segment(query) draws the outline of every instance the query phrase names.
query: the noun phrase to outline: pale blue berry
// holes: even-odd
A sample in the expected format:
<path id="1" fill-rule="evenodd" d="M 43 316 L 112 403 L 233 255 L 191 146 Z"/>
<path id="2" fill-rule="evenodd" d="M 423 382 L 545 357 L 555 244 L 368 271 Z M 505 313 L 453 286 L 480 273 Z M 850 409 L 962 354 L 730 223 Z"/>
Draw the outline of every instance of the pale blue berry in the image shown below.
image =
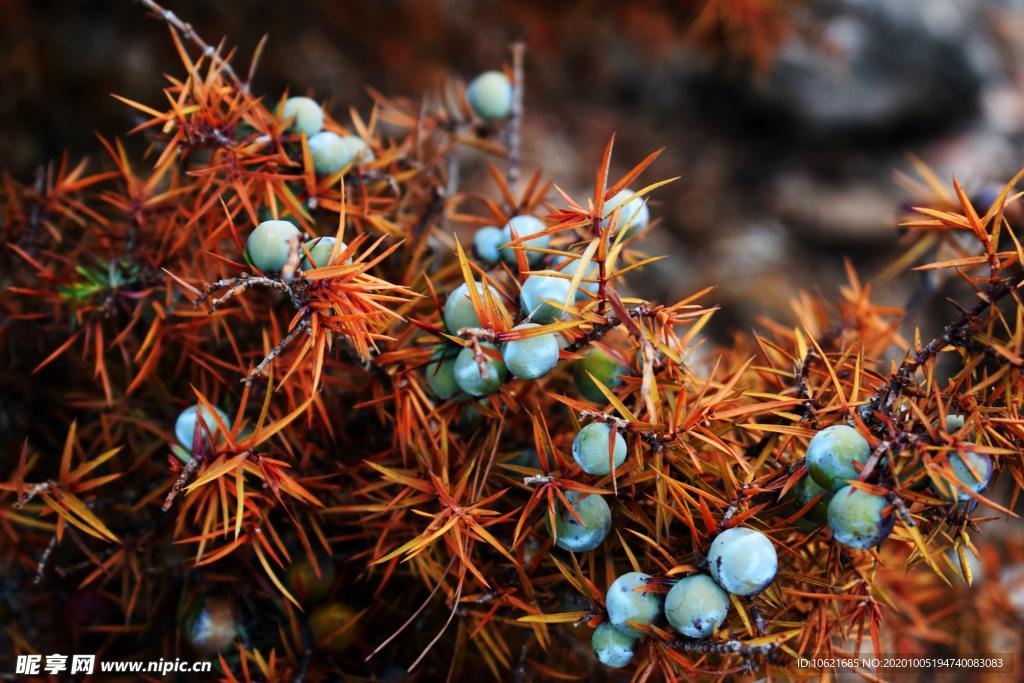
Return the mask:
<path id="1" fill-rule="evenodd" d="M 769 586 L 777 575 L 778 559 L 774 546 L 768 537 L 753 529 L 742 527 L 733 527 L 720 533 L 711 544 L 707 559 L 712 576 L 721 587 L 734 595 L 747 596 L 759 593 Z"/>
<path id="2" fill-rule="evenodd" d="M 874 495 L 847 485 L 836 492 L 830 502 L 828 512 L 828 525 L 836 541 L 854 548 L 865 549 L 877 546 L 891 533 L 894 523 L 893 515 L 883 512 L 890 505 L 885 497 Z"/>
<path id="3" fill-rule="evenodd" d="M 557 365 L 559 354 L 559 347 L 555 334 L 550 333 L 530 337 L 505 343 L 503 349 L 503 357 L 506 367 L 513 376 L 520 379 L 536 379 L 546 374 Z M 516 330 L 535 328 L 540 326 L 533 323 L 525 323 L 512 328 Z"/>
<path id="4" fill-rule="evenodd" d="M 555 527 L 556 545 L 571 552 L 583 552 L 595 549 L 602 543 L 610 530 L 612 522 L 610 509 L 603 497 L 595 494 L 582 494 L 576 491 L 568 491 L 565 495 L 583 524 L 560 502 L 556 506 Z"/>
<path id="5" fill-rule="evenodd" d="M 620 226 L 625 226 L 627 236 L 643 230 L 649 222 L 650 218 L 649 209 L 643 197 L 636 197 L 628 199 L 634 195 L 631 190 L 623 189 L 607 200 L 604 205 L 604 216 L 607 220 L 617 207 L 618 213 L 615 221 L 611 225 L 611 233 L 619 232 Z"/>
<path id="6" fill-rule="evenodd" d="M 316 268 L 323 268 L 331 264 L 330 257 L 336 241 L 336 237 L 326 236 L 322 236 L 313 239 L 305 245 L 305 249 L 308 250 L 313 259 L 312 263 L 307 256 L 303 255 L 300 265 L 300 270 L 307 271 Z M 339 246 L 338 253 L 340 254 L 344 252 L 347 247 L 343 241 Z"/>
<path id="7" fill-rule="evenodd" d="M 606 606 L 610 622 L 620 633 L 635 638 L 643 637 L 644 632 L 626 622 L 633 622 L 644 625 L 652 625 L 657 622 L 662 612 L 663 596 L 655 592 L 641 592 L 636 589 L 643 589 L 650 576 L 640 572 L 629 572 L 618 577 L 610 587 L 606 595 Z"/>
<path id="8" fill-rule="evenodd" d="M 987 487 L 991 479 L 994 469 L 992 459 L 989 455 L 967 452 L 963 455 L 956 453 L 950 453 L 949 460 L 951 469 L 957 480 L 966 488 L 975 493 L 979 493 Z M 966 501 L 972 500 L 972 496 L 965 491 L 951 484 L 947 480 L 936 475 L 934 479 L 934 486 L 942 496 L 950 500 Z"/>
<path id="9" fill-rule="evenodd" d="M 320 106 L 313 100 L 307 97 L 300 96 L 288 98 L 281 109 L 280 118 L 285 121 L 292 121 L 289 130 L 296 135 L 304 134 L 310 137 L 320 132 L 322 128 L 324 117 Z"/>
<path id="10" fill-rule="evenodd" d="M 727 593 L 710 577 L 704 574 L 697 574 L 683 578 L 676 583 L 666 596 L 664 609 L 667 621 L 680 633 L 691 638 L 704 638 L 710 635 L 723 624 L 729 611 L 730 601 Z"/>
<path id="11" fill-rule="evenodd" d="M 206 432 L 211 436 L 215 436 L 219 429 L 218 423 L 209 409 L 196 404 L 187 408 L 180 413 L 175 423 L 175 435 L 178 440 L 187 450 L 192 451 L 193 439 L 197 424 L 197 415 L 201 409 Z M 214 407 L 218 417 L 226 427 L 230 427 L 230 423 L 226 414 L 218 408 Z"/>
<path id="12" fill-rule="evenodd" d="M 340 171 L 353 163 L 359 164 L 374 160 L 374 155 L 361 138 L 353 136 L 342 136 L 330 131 L 323 131 L 310 138 L 308 144 L 315 171 L 321 175 L 331 175 Z"/>
<path id="13" fill-rule="evenodd" d="M 515 246 L 533 248 L 549 248 L 551 238 L 549 234 L 540 235 L 523 240 L 524 237 L 545 231 L 547 227 L 543 221 L 533 215 L 519 215 L 510 219 L 503 229 L 503 240 L 501 244 L 509 243 L 514 239 L 522 240 Z M 506 246 L 500 249 L 501 257 L 510 265 L 514 267 L 517 263 L 517 251 L 523 251 L 529 265 L 534 266 L 540 263 L 544 257 L 544 253 Z"/>
<path id="14" fill-rule="evenodd" d="M 494 226 L 486 226 L 477 230 L 474 235 L 474 249 L 476 254 L 480 260 L 489 265 L 496 265 L 501 259 L 501 254 L 498 248 L 508 241 L 502 229 Z"/>
<path id="15" fill-rule="evenodd" d="M 815 434 L 808 447 L 806 457 L 809 473 L 820 486 L 833 492 L 845 485 L 848 480 L 858 479 L 859 473 L 852 463 L 857 462 L 863 465 L 867 460 L 870 453 L 870 447 L 866 439 L 854 428 L 842 424 L 828 427 Z"/>
<path id="16" fill-rule="evenodd" d="M 590 261 L 585 268 L 576 292 L 576 301 L 585 301 L 591 298 L 587 296 L 587 292 L 595 296 L 599 293 L 599 286 L 597 282 L 590 282 L 586 280 L 596 280 L 599 275 L 599 268 L 596 262 Z M 581 264 L 579 259 L 574 259 L 567 256 L 559 255 L 554 257 L 552 264 L 553 269 L 566 275 L 572 279 L 578 271 Z"/>
<path id="17" fill-rule="evenodd" d="M 481 118 L 487 120 L 493 120 L 505 118 L 510 113 L 512 102 L 512 89 L 510 81 L 503 72 L 491 70 L 480 74 L 470 82 L 467 88 L 467 98 L 472 109 Z"/>
<path id="18" fill-rule="evenodd" d="M 609 444 L 610 440 L 611 426 L 602 422 L 592 422 L 581 429 L 576 436 L 572 445 L 572 454 L 574 459 L 586 473 L 601 476 L 610 474 L 613 468 L 617 469 L 625 462 L 628 451 L 626 442 L 620 430 L 616 431 L 614 442 L 614 451 L 612 452 Z"/>
<path id="19" fill-rule="evenodd" d="M 570 280 L 547 275 L 534 274 L 529 276 L 523 284 L 520 293 L 520 301 L 522 312 L 529 320 L 540 323 L 550 323 L 566 317 L 567 313 L 559 307 L 565 305 L 569 292 Z"/>
<path id="20" fill-rule="evenodd" d="M 443 309 L 443 318 L 445 326 L 450 333 L 456 336 L 461 328 L 475 328 L 480 327 L 481 323 L 469 295 L 469 289 L 466 283 L 462 283 L 448 296 Z M 484 299 L 484 289 L 479 283 L 473 282 L 482 302 Z"/>
<path id="21" fill-rule="evenodd" d="M 599 661 L 606 666 L 613 668 L 621 668 L 627 666 L 634 656 L 635 639 L 622 633 L 608 622 L 602 622 L 594 631 L 591 638 L 591 645 Z"/>
<path id="22" fill-rule="evenodd" d="M 458 385 L 465 393 L 478 397 L 490 394 L 500 389 L 507 379 L 507 371 L 503 361 L 485 354 L 484 367 L 484 374 L 481 373 L 472 348 L 468 346 L 462 349 L 456 358 L 454 369 L 455 380 Z M 495 349 L 495 345 L 482 341 L 481 346 L 487 349 Z"/>
<path id="23" fill-rule="evenodd" d="M 291 252 L 291 241 L 299 239 L 299 231 L 292 222 L 281 220 L 269 220 L 261 223 L 251 232 L 247 240 L 246 251 L 253 266 L 262 271 L 270 273 L 279 272 L 286 264 Z"/>

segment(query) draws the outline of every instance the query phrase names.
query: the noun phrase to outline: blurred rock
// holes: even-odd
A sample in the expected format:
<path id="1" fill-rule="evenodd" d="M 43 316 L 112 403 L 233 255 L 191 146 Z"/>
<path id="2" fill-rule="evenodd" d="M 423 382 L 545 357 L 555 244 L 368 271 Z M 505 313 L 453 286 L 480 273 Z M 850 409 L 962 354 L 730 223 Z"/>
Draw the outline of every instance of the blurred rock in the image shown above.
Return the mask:
<path id="1" fill-rule="evenodd" d="M 884 0 L 838 0 L 814 8 L 821 33 L 811 38 L 796 36 L 785 45 L 759 92 L 765 104 L 819 132 L 834 133 L 841 131 L 885 132 L 939 120 L 963 119 L 973 113 L 982 81 L 990 77 L 995 63 L 982 48 L 974 50 L 983 29 L 975 3 L 946 0 L 927 2 L 888 2 Z"/>
<path id="2" fill-rule="evenodd" d="M 795 173 L 780 177 L 775 187 L 775 209 L 780 217 L 805 234 L 820 242 L 830 241 L 874 243 L 895 240 L 896 232 L 893 228 L 896 208 L 901 196 L 887 174 L 872 180 L 845 180 L 839 183 L 803 173 Z"/>

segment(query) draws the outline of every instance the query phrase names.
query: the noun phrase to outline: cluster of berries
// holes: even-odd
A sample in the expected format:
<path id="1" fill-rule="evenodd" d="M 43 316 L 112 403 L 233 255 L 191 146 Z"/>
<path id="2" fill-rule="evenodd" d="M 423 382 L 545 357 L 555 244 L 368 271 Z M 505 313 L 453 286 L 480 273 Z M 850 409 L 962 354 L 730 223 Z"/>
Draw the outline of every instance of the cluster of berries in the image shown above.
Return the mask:
<path id="1" fill-rule="evenodd" d="M 745 597 L 756 595 L 768 587 L 775 578 L 778 567 L 777 553 L 770 539 L 758 531 L 745 527 L 734 527 L 723 531 L 711 543 L 707 558 L 708 574 L 692 574 L 677 581 L 665 596 L 659 591 L 659 581 L 642 572 L 631 572 L 621 575 L 612 583 L 605 597 L 608 619 L 595 629 L 591 641 L 595 654 L 603 664 L 615 668 L 627 666 L 634 655 L 636 640 L 646 635 L 642 627 L 656 625 L 663 616 L 674 629 L 686 638 L 701 639 L 711 635 L 725 622 L 730 606 L 730 594 Z"/>
<path id="2" fill-rule="evenodd" d="M 854 548 L 865 549 L 877 546 L 888 537 L 895 525 L 889 502 L 886 498 L 855 487 L 847 482 L 858 478 L 871 453 L 869 442 L 853 427 L 846 425 L 834 425 L 819 431 L 811 440 L 805 458 L 808 473 L 795 487 L 795 502 L 801 508 L 814 502 L 803 517 L 804 523 L 819 524 L 827 523 L 835 541 Z M 993 473 L 993 463 L 990 455 L 971 452 L 949 454 L 949 465 L 956 479 L 956 484 L 936 475 L 931 476 L 922 468 L 907 477 L 917 489 L 930 485 L 936 494 L 962 507 L 973 507 L 976 503 L 972 496 L 986 489 Z M 954 432 L 964 428 L 964 417 L 950 414 L 946 421 L 947 431 Z"/>

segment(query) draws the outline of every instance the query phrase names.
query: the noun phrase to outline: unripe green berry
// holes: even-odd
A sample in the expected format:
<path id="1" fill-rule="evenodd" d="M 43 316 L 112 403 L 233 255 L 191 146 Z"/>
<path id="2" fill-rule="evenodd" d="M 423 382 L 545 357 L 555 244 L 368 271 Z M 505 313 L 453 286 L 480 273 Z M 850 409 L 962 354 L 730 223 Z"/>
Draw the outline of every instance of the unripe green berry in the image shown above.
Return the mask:
<path id="1" fill-rule="evenodd" d="M 319 570 L 319 575 L 308 557 L 303 556 L 300 560 L 294 562 L 288 567 L 287 578 L 289 590 L 300 603 L 307 605 L 318 601 L 327 595 L 335 579 L 335 569 L 333 561 L 328 558 L 317 558 L 317 566 Z"/>
<path id="2" fill-rule="evenodd" d="M 582 494 L 576 491 L 570 491 L 564 494 L 583 523 L 583 524 L 559 501 L 555 518 L 556 545 L 571 552 L 583 552 L 595 549 L 603 542 L 611 527 L 612 521 L 610 508 L 604 498 L 595 494 Z"/>
<path id="3" fill-rule="evenodd" d="M 566 317 L 567 313 L 550 302 L 563 306 L 569 293 L 570 280 L 547 275 L 534 274 L 529 276 L 523 284 L 520 293 L 520 301 L 522 313 L 532 321 L 540 323 L 550 323 Z"/>
<path id="4" fill-rule="evenodd" d="M 546 374 L 556 366 L 559 358 L 559 347 L 555 334 L 545 334 L 505 343 L 503 349 L 503 360 L 510 373 L 515 377 L 521 379 L 536 379 Z M 540 327 L 533 323 L 525 323 L 512 328 L 516 330 Z"/>
<path id="5" fill-rule="evenodd" d="M 219 429 L 218 423 L 209 409 L 196 404 L 187 408 L 180 413 L 175 423 L 175 436 L 184 448 L 190 451 L 193 445 L 193 438 L 197 424 L 197 416 L 201 410 L 203 417 L 202 421 L 209 435 L 215 437 Z M 213 407 L 224 426 L 230 428 L 230 422 L 226 414 L 218 408 Z"/>
<path id="6" fill-rule="evenodd" d="M 426 365 L 425 370 L 428 386 L 433 394 L 441 400 L 449 400 L 458 394 L 460 390 L 456 382 L 454 373 L 455 361 L 459 351 L 458 347 L 452 346 L 450 347 L 439 347 L 431 357 L 431 362 Z"/>
<path id="7" fill-rule="evenodd" d="M 481 373 L 472 348 L 468 346 L 462 349 L 456 358 L 453 371 L 456 383 L 465 393 L 478 397 L 490 394 L 500 389 L 507 379 L 507 370 L 502 360 L 486 355 L 484 362 L 484 374 Z M 496 349 L 495 345 L 482 341 L 481 346 L 486 349 Z"/>
<path id="8" fill-rule="evenodd" d="M 634 656 L 635 639 L 622 633 L 611 624 L 603 621 L 594 631 L 591 637 L 591 645 L 599 661 L 606 666 L 613 668 L 621 668 L 627 666 Z"/>
<path id="9" fill-rule="evenodd" d="M 499 248 L 508 241 L 503 230 L 494 226 L 486 226 L 477 230 L 474 235 L 474 249 L 476 254 L 480 260 L 489 265 L 496 265 L 501 259 L 501 254 Z"/>
<path id="10" fill-rule="evenodd" d="M 512 89 L 511 84 L 503 72 L 493 70 L 482 73 L 472 80 L 467 88 L 467 98 L 472 109 L 481 118 L 487 120 L 493 120 L 505 118 L 510 113 L 512 102 Z"/>
<path id="11" fill-rule="evenodd" d="M 306 243 L 305 248 L 309 252 L 312 257 L 312 262 L 304 254 L 300 263 L 300 269 L 306 271 L 318 268 L 323 268 L 331 265 L 330 258 L 332 251 L 337 240 L 335 237 L 327 236 L 320 236 Z M 338 253 L 341 254 L 346 250 L 347 246 L 343 241 L 339 246 Z"/>
<path id="12" fill-rule="evenodd" d="M 450 293 L 445 303 L 443 310 L 443 320 L 448 331 L 453 335 L 457 335 L 460 329 L 480 327 L 481 322 L 474 308 L 467 284 L 463 283 Z M 484 299 L 484 289 L 479 283 L 473 282 L 482 302 Z"/>
<path id="13" fill-rule="evenodd" d="M 591 378 L 591 375 L 607 388 L 611 390 L 620 385 L 623 381 L 618 375 L 627 373 L 627 369 L 620 364 L 615 358 L 601 349 L 596 347 L 587 351 L 580 360 L 575 363 L 573 369 L 574 382 L 578 391 L 583 398 L 589 401 L 602 404 L 607 403 L 607 399 Z"/>
<path id="14" fill-rule="evenodd" d="M 596 262 L 590 261 L 585 269 L 575 295 L 576 302 L 589 300 L 586 291 L 596 296 L 599 290 L 598 282 L 587 282 L 586 279 L 597 279 L 599 275 L 599 268 Z M 571 257 L 559 255 L 553 258 L 553 269 L 570 277 L 574 277 L 581 264 L 579 259 L 572 259 Z"/>
<path id="15" fill-rule="evenodd" d="M 357 635 L 356 612 L 351 608 L 341 603 L 336 602 L 325 604 L 318 607 L 312 612 L 309 618 L 309 627 L 317 646 L 332 652 L 340 652 L 348 648 L 355 640 Z"/>
<path id="16" fill-rule="evenodd" d="M 891 533 L 894 523 L 892 514 L 884 515 L 883 511 L 889 504 L 885 497 L 874 495 L 848 485 L 836 491 L 829 505 L 828 516 L 828 525 L 836 541 L 854 548 L 865 549 L 877 546 Z"/>
<path id="17" fill-rule="evenodd" d="M 541 232 L 547 229 L 546 224 L 537 217 L 530 215 L 519 215 L 510 219 L 502 230 L 502 239 L 501 246 L 517 238 L 521 238 Z M 548 233 L 520 241 L 516 246 L 535 248 L 549 248 L 551 237 Z M 502 257 L 509 265 L 513 266 L 517 265 L 517 249 L 510 246 L 505 246 L 499 250 Z M 523 250 L 529 265 L 534 266 L 540 263 L 544 257 L 544 253 Z"/>
<path id="18" fill-rule="evenodd" d="M 606 595 L 606 606 L 610 622 L 620 633 L 635 638 L 643 637 L 644 632 L 628 624 L 630 622 L 646 625 L 652 625 L 657 622 L 662 612 L 663 596 L 654 592 L 639 592 L 635 589 L 644 587 L 650 576 L 640 572 L 629 572 L 618 577 L 610 587 Z"/>
<path id="19" fill-rule="evenodd" d="M 320 106 L 311 98 L 299 96 L 288 98 L 284 103 L 280 113 L 280 118 L 285 121 L 292 121 L 289 130 L 296 135 L 305 134 L 308 138 L 321 131 L 324 117 Z"/>
<path id="20" fill-rule="evenodd" d="M 308 145 L 316 173 L 322 175 L 331 175 L 343 169 L 353 162 L 357 165 L 372 160 L 374 155 L 361 138 L 353 136 L 340 136 L 330 131 L 322 131 L 309 139 Z"/>
<path id="21" fill-rule="evenodd" d="M 649 209 L 643 197 L 636 197 L 627 201 L 634 194 L 631 190 L 623 189 L 607 200 L 604 205 L 604 218 L 609 218 L 615 209 L 618 208 L 617 220 L 610 226 L 612 235 L 620 230 L 620 226 L 626 226 L 627 236 L 643 230 L 649 222 L 650 218 Z"/>
<path id="22" fill-rule="evenodd" d="M 860 474 L 854 466 L 853 461 L 864 465 L 870 453 L 870 447 L 866 439 L 855 429 L 849 426 L 840 424 L 828 427 L 820 431 L 812 438 L 806 453 L 806 459 L 809 473 L 820 486 L 833 492 L 844 486 L 848 480 L 856 479 Z"/>
<path id="23" fill-rule="evenodd" d="M 744 596 L 754 595 L 761 592 L 771 584 L 776 575 L 778 567 L 778 558 L 773 544 L 767 536 L 753 529 L 742 527 L 734 527 L 721 532 L 712 543 L 707 558 L 712 577 L 725 590 L 735 595 Z"/>
<path id="24" fill-rule="evenodd" d="M 950 466 L 957 480 L 972 492 L 979 493 L 987 487 L 994 471 L 992 459 L 989 455 L 970 452 L 966 452 L 963 456 L 958 453 L 950 453 L 949 458 Z M 963 501 L 972 500 L 972 496 L 961 489 L 950 484 L 946 479 L 935 476 L 933 480 L 933 485 L 939 494 L 949 500 Z"/>
<path id="25" fill-rule="evenodd" d="M 712 578 L 704 574 L 696 574 L 684 578 L 677 582 L 666 596 L 664 610 L 667 621 L 680 633 L 691 638 L 703 638 L 710 635 L 723 624 L 729 611 L 730 601 L 727 593 L 718 586 Z"/>
<path id="26" fill-rule="evenodd" d="M 238 635 L 238 623 L 231 603 L 226 599 L 218 597 L 208 597 L 201 604 L 187 627 L 187 636 L 190 643 L 196 650 L 210 655 L 222 652 L 232 645 Z"/>
<path id="27" fill-rule="evenodd" d="M 574 459 L 582 468 L 586 472 L 593 475 L 601 476 L 610 474 L 613 468 L 616 469 L 623 464 L 627 456 L 627 445 L 620 430 L 615 432 L 614 449 L 611 465 L 609 456 L 611 452 L 609 445 L 611 426 L 602 422 L 592 422 L 581 429 L 576 436 L 572 445 L 572 454 Z"/>
<path id="28" fill-rule="evenodd" d="M 277 273 L 284 267 L 291 252 L 291 241 L 299 239 L 299 231 L 295 225 L 289 221 L 281 220 L 269 220 L 261 223 L 251 232 L 247 240 L 246 249 L 250 261 L 257 269 L 269 273 Z"/>
<path id="29" fill-rule="evenodd" d="M 828 514 L 828 505 L 832 497 L 832 493 L 818 485 L 811 476 L 806 475 L 793 487 L 793 493 L 798 509 L 802 508 L 816 497 L 821 496 L 817 502 L 807 510 L 802 519 L 818 524 L 823 524 L 827 522 Z"/>

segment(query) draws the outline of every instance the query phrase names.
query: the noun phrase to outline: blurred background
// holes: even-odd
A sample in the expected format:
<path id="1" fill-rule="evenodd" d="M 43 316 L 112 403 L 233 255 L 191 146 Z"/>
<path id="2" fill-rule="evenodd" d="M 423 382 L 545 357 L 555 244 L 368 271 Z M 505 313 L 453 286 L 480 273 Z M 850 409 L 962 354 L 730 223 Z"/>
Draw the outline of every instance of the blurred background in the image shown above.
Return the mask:
<path id="1" fill-rule="evenodd" d="M 840 1 L 734 0 L 611 3 L 442 0 L 209 2 L 205 0 L 169 0 L 166 4 L 213 43 L 225 35 L 242 71 L 263 33 L 271 37 L 253 87 L 273 100 L 285 89 L 324 98 L 336 119 L 350 107 L 369 112 L 368 84 L 387 94 L 421 95 L 453 75 L 468 78 L 509 61 L 508 44 L 519 39 L 527 43 L 525 170 L 537 166 L 572 194 L 588 192 L 604 142 L 616 132 L 614 167 L 621 173 L 662 145 L 667 151 L 643 179 L 650 182 L 679 174 L 683 179 L 654 193 L 651 213 L 661 221 L 645 243 L 647 251 L 671 256 L 630 283 L 645 295 L 669 300 L 716 283 L 715 301 L 724 305 L 714 330 L 749 329 L 761 312 L 788 320 L 789 300 L 802 288 L 834 298 L 848 256 L 866 278 L 878 272 L 900 252 L 895 222 L 901 206 L 918 200 L 896 184 L 894 170 L 909 171 L 908 153 L 918 154 L 948 184 L 954 172 L 970 192 L 980 193 L 990 181 L 1005 181 L 1018 169 L 1024 123 L 1024 3 L 1018 0 Z M 0 62 L 0 143 L 8 170 L 27 180 L 41 162 L 69 150 L 74 157 L 96 152 L 95 133 L 122 135 L 134 122 L 132 111 L 109 96 L 114 92 L 142 102 L 160 102 L 164 75 L 181 71 L 165 27 L 136 2 L 7 0 L 0 4 L 0 36 L 6 58 Z M 886 303 L 904 304 L 920 284 L 905 278 L 885 286 Z M 470 174 L 462 187 L 495 192 L 485 173 Z"/>
<path id="2" fill-rule="evenodd" d="M 832 301 L 845 278 L 843 260 L 848 258 L 869 281 L 907 249 L 895 224 L 906 207 L 935 199 L 906 189 L 897 175 L 914 173 L 909 154 L 920 157 L 948 187 L 954 174 L 986 210 L 993 183 L 1004 183 L 1024 162 L 1024 0 L 691 0 L 607 3 L 473 0 L 341 0 L 213 2 L 206 0 L 166 0 L 166 5 L 214 43 L 225 35 L 242 72 L 263 33 L 270 36 L 253 88 L 273 101 L 285 90 L 322 99 L 338 120 L 353 106 L 365 115 L 372 105 L 366 85 L 389 95 L 421 96 L 453 76 L 465 79 L 509 61 L 509 44 L 521 39 L 527 46 L 523 155 L 527 174 L 536 166 L 573 196 L 587 197 L 605 141 L 615 132 L 614 170 L 622 174 L 656 148 L 667 150 L 642 179 L 648 182 L 679 175 L 682 179 L 653 193 L 652 216 L 658 220 L 642 247 L 670 257 L 630 277 L 629 286 L 651 299 L 669 302 L 712 284 L 718 288 L 705 300 L 722 306 L 711 331 L 723 341 L 735 330 L 750 330 L 762 314 L 793 325 L 790 302 L 803 289 Z M 159 103 L 165 75 L 182 71 L 165 26 L 133 0 L 0 0 L 0 146 L 5 170 L 29 181 L 39 165 L 68 151 L 74 159 L 97 152 L 96 133 L 122 137 L 137 119 L 112 93 L 145 103 Z M 928 337 L 957 314 L 945 297 L 958 291 L 932 276 L 910 273 L 875 286 L 882 303 L 916 306 L 912 320 Z M 987 526 L 987 543 L 1008 543 L 1014 556 L 1002 578 L 1011 591 L 1009 611 L 1024 619 L 1024 552 L 1017 523 Z M 481 163 L 464 170 L 463 188 L 496 194 Z M 1024 646 L 1019 628 L 995 632 L 1005 652 Z M 965 611 L 963 638 L 981 623 Z M 141 151 L 143 140 L 125 140 Z M 987 566 L 996 565 L 990 544 Z"/>

